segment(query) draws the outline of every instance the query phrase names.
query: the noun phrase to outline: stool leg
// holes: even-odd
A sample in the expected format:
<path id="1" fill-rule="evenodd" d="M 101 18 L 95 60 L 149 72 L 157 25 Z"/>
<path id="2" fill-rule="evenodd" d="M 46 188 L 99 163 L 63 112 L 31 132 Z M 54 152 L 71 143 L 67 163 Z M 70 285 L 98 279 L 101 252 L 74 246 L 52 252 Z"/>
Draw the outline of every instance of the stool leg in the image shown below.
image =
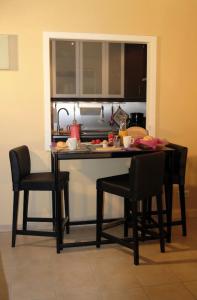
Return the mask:
<path id="1" fill-rule="evenodd" d="M 12 247 L 15 247 L 16 237 L 17 225 L 18 211 L 19 195 L 19 191 L 14 191 L 13 204 L 13 213 L 12 230 Z"/>
<path id="2" fill-rule="evenodd" d="M 179 191 L 180 203 L 181 213 L 182 229 L 182 235 L 185 236 L 187 235 L 186 222 L 186 216 L 185 201 L 185 190 L 184 185 L 179 185 Z"/>
<path id="3" fill-rule="evenodd" d="M 148 198 L 144 199 L 142 201 L 142 221 L 141 223 L 142 227 L 142 231 L 141 235 L 142 237 L 142 241 L 145 241 L 145 232 L 146 222 L 146 218 L 148 206 Z"/>
<path id="4" fill-rule="evenodd" d="M 171 237 L 172 221 L 172 213 L 173 191 L 173 185 L 171 184 L 165 184 L 165 196 L 167 216 L 167 242 L 171 243 Z"/>
<path id="5" fill-rule="evenodd" d="M 151 221 L 151 217 L 152 209 L 152 197 L 148 197 L 147 202 L 148 200 L 147 207 L 147 211 L 148 209 L 147 214 L 147 219 L 150 225 Z"/>
<path id="6" fill-rule="evenodd" d="M 62 241 L 63 243 L 62 226 L 62 217 L 61 200 L 61 190 L 60 192 L 59 190 L 55 192 L 55 200 L 56 206 L 55 204 L 56 209 L 55 216 L 55 220 L 56 240 L 56 247 L 57 253 L 60 253 L 61 247 Z"/>
<path id="7" fill-rule="evenodd" d="M 135 265 L 139 265 L 139 247 L 138 230 L 137 225 L 138 209 L 138 205 L 137 201 L 131 201 L 132 214 L 133 226 L 133 240 L 134 244 L 133 248 L 134 252 L 134 263 Z"/>
<path id="8" fill-rule="evenodd" d="M 60 227 L 61 230 L 60 231 L 61 235 L 60 233 L 60 240 L 61 244 L 63 243 L 64 229 L 63 225 L 63 221 L 62 206 L 62 190 L 60 190 L 59 193 L 59 200 L 60 202 L 59 211 Z"/>
<path id="9" fill-rule="evenodd" d="M 159 196 L 158 194 L 156 198 L 157 200 L 157 204 L 158 220 L 159 231 L 160 241 L 160 246 L 161 252 L 165 252 L 165 241 L 164 237 L 163 222 L 163 216 L 162 201 L 162 197 L 160 193 Z"/>
<path id="10" fill-rule="evenodd" d="M 103 215 L 103 190 L 97 189 L 97 217 L 96 234 L 96 247 L 99 248 L 100 248 L 101 240 L 102 229 Z"/>
<path id="11" fill-rule="evenodd" d="M 126 198 L 124 198 L 124 237 L 128 237 L 128 220 L 129 214 L 128 199 Z"/>
<path id="12" fill-rule="evenodd" d="M 55 200 L 55 191 L 52 191 L 52 218 L 53 222 L 52 220 L 53 226 L 53 230 L 55 230 L 55 217 L 56 213 Z"/>
<path id="13" fill-rule="evenodd" d="M 70 230 L 69 221 L 70 223 L 69 208 L 69 189 L 68 180 L 64 186 L 64 199 L 65 215 L 66 220 L 67 218 L 66 223 L 66 233 L 69 234 Z"/>
<path id="14" fill-rule="evenodd" d="M 29 192 L 28 190 L 24 190 L 24 196 L 23 211 L 23 230 L 26 231 L 27 229 L 27 224 L 28 208 L 29 196 Z"/>

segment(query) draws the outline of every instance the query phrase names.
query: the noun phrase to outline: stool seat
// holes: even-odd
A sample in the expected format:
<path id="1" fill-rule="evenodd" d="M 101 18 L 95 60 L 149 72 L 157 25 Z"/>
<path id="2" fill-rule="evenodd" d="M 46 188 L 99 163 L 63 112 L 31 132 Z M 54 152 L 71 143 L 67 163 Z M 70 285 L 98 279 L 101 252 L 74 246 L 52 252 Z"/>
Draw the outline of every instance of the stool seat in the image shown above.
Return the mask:
<path id="1" fill-rule="evenodd" d="M 130 185 L 129 178 L 130 180 L 129 174 L 123 174 L 121 175 L 106 177 L 102 179 L 98 179 L 97 182 L 97 189 L 101 189 L 106 192 L 120 196 L 126 197 L 130 197 Z"/>
<path id="2" fill-rule="evenodd" d="M 54 191 L 55 189 L 55 178 L 53 173 L 49 172 L 45 172 L 41 173 L 32 173 L 23 178 L 20 182 L 19 189 L 24 190 L 50 191 Z M 61 189 L 64 187 L 65 181 L 68 181 L 69 179 L 69 172 L 60 172 L 59 177 L 59 185 Z"/>

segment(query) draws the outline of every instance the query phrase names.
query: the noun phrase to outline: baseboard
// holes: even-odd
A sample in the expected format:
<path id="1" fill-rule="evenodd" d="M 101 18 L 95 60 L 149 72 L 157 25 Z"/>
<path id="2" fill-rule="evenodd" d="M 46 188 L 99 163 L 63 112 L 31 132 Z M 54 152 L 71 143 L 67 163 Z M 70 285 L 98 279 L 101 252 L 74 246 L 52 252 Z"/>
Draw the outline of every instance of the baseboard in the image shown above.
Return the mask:
<path id="1" fill-rule="evenodd" d="M 0 225 L 0 232 L 10 232 L 12 227 L 10 226 L 12 225 Z"/>

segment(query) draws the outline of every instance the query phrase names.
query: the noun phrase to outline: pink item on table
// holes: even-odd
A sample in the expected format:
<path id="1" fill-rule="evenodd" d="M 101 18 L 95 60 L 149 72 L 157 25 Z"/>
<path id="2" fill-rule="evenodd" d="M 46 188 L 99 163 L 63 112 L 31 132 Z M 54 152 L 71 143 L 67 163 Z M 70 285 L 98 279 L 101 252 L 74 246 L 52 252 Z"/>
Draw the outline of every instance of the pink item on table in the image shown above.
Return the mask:
<path id="1" fill-rule="evenodd" d="M 145 140 L 141 138 L 135 140 L 135 145 L 138 146 L 142 146 L 153 149 L 153 150 L 158 149 L 164 147 L 167 143 L 167 141 L 166 140 L 162 140 L 158 138 L 153 138 L 149 140 Z"/>

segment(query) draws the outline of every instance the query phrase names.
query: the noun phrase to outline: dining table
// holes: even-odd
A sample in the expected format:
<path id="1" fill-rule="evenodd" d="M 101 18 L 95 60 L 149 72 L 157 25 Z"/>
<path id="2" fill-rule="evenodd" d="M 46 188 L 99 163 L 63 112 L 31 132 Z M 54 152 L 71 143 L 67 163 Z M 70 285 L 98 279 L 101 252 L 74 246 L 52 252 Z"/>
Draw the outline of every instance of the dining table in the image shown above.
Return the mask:
<path id="1" fill-rule="evenodd" d="M 65 160 L 102 159 L 107 159 L 111 158 L 115 159 L 120 158 L 131 158 L 134 156 L 157 151 L 164 151 L 166 155 L 166 164 L 165 168 L 167 168 L 170 175 L 170 170 L 173 163 L 173 156 L 174 150 L 166 146 L 158 149 L 143 148 L 136 146 L 132 146 L 128 148 L 120 147 L 109 147 L 103 148 L 102 145 L 93 145 L 90 143 L 80 143 L 76 150 L 69 150 L 67 146 L 62 147 L 58 147 L 56 143 L 53 143 L 51 147 L 51 169 L 54 174 L 55 178 L 55 189 L 56 225 L 56 231 L 57 235 L 56 242 L 57 253 L 59 253 L 62 249 L 70 247 L 75 247 L 96 245 L 96 240 L 86 241 L 82 241 L 68 242 L 64 243 L 63 239 L 65 224 L 68 220 L 64 219 L 62 215 L 61 201 L 60 197 L 59 188 L 59 183 L 60 161 Z M 75 221 L 73 222 L 69 220 L 70 226 L 75 225 L 96 224 L 96 220 Z M 109 241 L 105 240 L 101 243 L 109 243 Z M 110 220 L 105 220 L 106 223 L 113 219 L 108 219 Z"/>

